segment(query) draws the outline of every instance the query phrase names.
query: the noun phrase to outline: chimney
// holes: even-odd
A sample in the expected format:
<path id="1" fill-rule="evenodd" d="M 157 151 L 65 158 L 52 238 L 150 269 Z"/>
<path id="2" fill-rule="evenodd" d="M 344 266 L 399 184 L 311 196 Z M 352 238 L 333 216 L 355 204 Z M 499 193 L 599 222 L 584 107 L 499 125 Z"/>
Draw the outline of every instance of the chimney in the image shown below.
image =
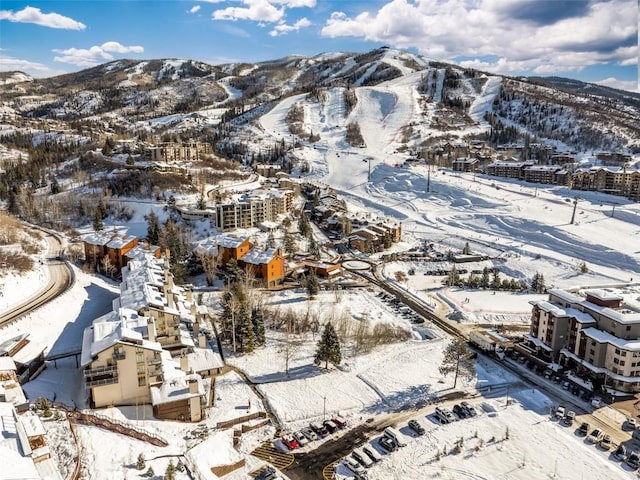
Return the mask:
<path id="1" fill-rule="evenodd" d="M 157 335 L 155 322 L 154 318 L 150 317 L 147 319 L 148 335 L 148 340 L 151 342 L 156 342 L 156 335 Z"/>
<path id="2" fill-rule="evenodd" d="M 192 302 L 193 300 L 193 293 L 191 289 L 190 288 L 186 288 L 188 289 L 185 289 L 186 297 L 186 299 L 188 302 Z"/>
<path id="3" fill-rule="evenodd" d="M 196 378 L 190 378 L 188 381 L 189 389 L 189 393 L 192 394 L 197 394 L 198 392 L 198 382 Z"/>
<path id="4" fill-rule="evenodd" d="M 174 309 L 175 308 L 175 304 L 174 293 L 172 292 L 167 292 L 167 302 L 168 306 L 170 309 Z"/>
<path id="5" fill-rule="evenodd" d="M 200 328 L 199 321 L 198 323 L 197 321 L 193 323 L 192 331 L 193 331 L 194 336 L 198 336 L 200 332 Z"/>
<path id="6" fill-rule="evenodd" d="M 180 369 L 183 371 L 188 373 L 189 371 L 189 362 L 188 358 L 186 354 L 183 354 L 180 358 Z"/>
<path id="7" fill-rule="evenodd" d="M 198 344 L 199 348 L 206 348 L 206 338 L 204 334 L 199 334 L 198 337 Z"/>
<path id="8" fill-rule="evenodd" d="M 197 312 L 196 304 L 194 303 L 193 302 L 190 306 L 190 311 L 191 315 L 195 317 Z"/>

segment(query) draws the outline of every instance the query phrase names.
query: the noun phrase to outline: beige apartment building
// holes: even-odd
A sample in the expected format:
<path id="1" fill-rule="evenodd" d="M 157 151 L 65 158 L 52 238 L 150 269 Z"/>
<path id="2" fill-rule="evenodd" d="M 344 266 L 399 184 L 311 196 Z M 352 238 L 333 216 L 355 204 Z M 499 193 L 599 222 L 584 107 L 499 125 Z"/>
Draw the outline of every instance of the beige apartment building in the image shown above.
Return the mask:
<path id="1" fill-rule="evenodd" d="M 195 356 L 207 360 L 199 367 L 208 372 L 222 370 L 222 360 L 206 348 L 205 337 L 199 333 L 199 326 L 207 312 L 205 307 L 197 305 L 189 290 L 175 285 L 170 271 L 168 258 L 158 259 L 151 253 L 144 258 L 132 259 L 122 271 L 123 277 L 120 287 L 120 297 L 114 300 L 112 311 L 98 318 L 84 331 L 81 359 L 86 388 L 89 393 L 92 406 L 97 408 L 118 405 L 151 404 L 158 418 L 185 421 L 199 421 L 203 416 L 204 410 L 211 405 L 212 391 L 212 380 L 186 369 L 180 358 L 201 350 L 205 353 Z M 194 336 L 198 336 L 198 346 L 194 341 Z"/>
<path id="2" fill-rule="evenodd" d="M 581 366 L 589 370 L 592 376 L 600 379 L 603 384 L 623 392 L 640 392 L 640 303 L 621 289 L 590 289 L 578 293 L 557 289 L 551 289 L 548 300 L 531 302 L 533 306 L 531 329 L 526 338 L 536 350 L 539 357 L 547 361 L 554 361 L 569 368 Z M 638 297 L 637 290 L 634 298 Z"/>

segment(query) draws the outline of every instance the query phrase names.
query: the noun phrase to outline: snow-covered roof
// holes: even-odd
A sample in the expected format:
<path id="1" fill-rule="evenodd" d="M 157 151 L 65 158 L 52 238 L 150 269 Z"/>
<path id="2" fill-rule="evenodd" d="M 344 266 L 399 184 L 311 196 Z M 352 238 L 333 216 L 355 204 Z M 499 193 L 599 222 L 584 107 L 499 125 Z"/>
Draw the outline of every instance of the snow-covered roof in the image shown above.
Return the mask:
<path id="1" fill-rule="evenodd" d="M 195 348 L 193 352 L 187 354 L 189 369 L 196 373 L 223 367 L 224 363 L 220 355 L 208 348 Z"/>
<path id="2" fill-rule="evenodd" d="M 46 431 L 39 417 L 32 412 L 28 411 L 18 417 L 18 422 L 22 424 L 25 433 L 27 437 L 42 436 L 46 435 Z"/>
<path id="3" fill-rule="evenodd" d="M 82 238 L 84 242 L 92 245 L 96 245 L 103 246 L 109 243 L 116 233 L 112 231 L 101 230 L 103 231 L 94 232 L 87 235 Z"/>
<path id="4" fill-rule="evenodd" d="M 226 234 L 228 235 L 220 235 L 216 237 L 217 242 L 218 246 L 226 248 L 238 248 L 248 238 L 236 235 L 232 235 Z"/>
<path id="5" fill-rule="evenodd" d="M 122 308 L 117 312 L 112 311 L 95 320 L 92 325 L 84 330 L 81 363 L 83 367 L 89 365 L 99 353 L 119 343 L 133 343 L 142 348 L 158 351 L 162 350 L 160 343 L 147 341 L 148 336 L 147 317 L 138 315 L 136 311 Z"/>
<path id="6" fill-rule="evenodd" d="M 598 313 L 620 323 L 640 323 L 640 312 L 627 309 L 612 309 L 614 308 L 600 306 L 585 300 L 581 303 L 585 308 Z"/>
<path id="7" fill-rule="evenodd" d="M 106 245 L 108 248 L 115 249 L 120 249 L 125 246 L 137 240 L 137 236 L 131 236 L 125 234 L 113 237 Z"/>
<path id="8" fill-rule="evenodd" d="M 589 296 L 596 298 L 603 301 L 609 301 L 616 300 L 620 301 L 623 300 L 623 296 L 618 293 L 613 292 L 603 289 L 593 289 L 589 290 L 586 290 L 584 293 Z"/>
<path id="9" fill-rule="evenodd" d="M 254 247 L 242 257 L 242 262 L 255 265 L 268 264 L 275 256 L 278 251 L 278 248 L 269 248 L 265 250 L 259 247 Z"/>
<path id="10" fill-rule="evenodd" d="M 152 245 L 146 243 L 144 244 L 139 244 L 134 247 L 125 254 L 128 259 L 133 260 L 131 259 L 144 260 L 148 256 L 153 256 L 156 251 L 161 247 Z"/>
<path id="11" fill-rule="evenodd" d="M 583 300 L 583 298 L 569 292 L 565 290 L 559 289 L 551 289 L 547 291 L 549 294 L 557 297 L 567 302 L 572 303 L 581 303 Z"/>
<path id="12" fill-rule="evenodd" d="M 551 351 L 552 349 L 550 346 L 546 345 L 543 341 L 532 335 L 528 333 L 526 333 L 522 336 L 528 340 L 532 342 L 538 347 L 542 348 L 548 351 Z"/>
<path id="13" fill-rule="evenodd" d="M 8 356 L 3 356 L 1 357 L 0 358 L 0 371 L 14 371 L 16 370 L 16 366 L 14 361 L 12 357 Z"/>
<path id="14" fill-rule="evenodd" d="M 133 260 L 129 262 L 122 272 L 123 280 L 120 285 L 120 305 L 127 308 L 137 311 L 144 307 L 151 305 L 161 307 L 165 305 L 165 299 L 161 290 L 164 282 L 164 273 L 162 267 L 162 261 L 153 257 L 149 257 L 142 261 L 138 260 Z"/>
<path id="15" fill-rule="evenodd" d="M 584 335 L 600 343 L 608 343 L 622 349 L 629 351 L 640 351 L 640 340 L 636 339 L 630 340 L 624 339 L 590 326 L 582 331 Z"/>
<path id="16" fill-rule="evenodd" d="M 178 376 L 168 379 L 159 387 L 151 387 L 151 401 L 154 406 L 178 401 L 186 399 L 205 395 L 207 391 L 207 387 L 208 383 L 198 374 L 187 374 L 189 375 Z M 189 382 L 197 382 L 197 388 L 196 393 L 191 393 L 189 387 Z"/>

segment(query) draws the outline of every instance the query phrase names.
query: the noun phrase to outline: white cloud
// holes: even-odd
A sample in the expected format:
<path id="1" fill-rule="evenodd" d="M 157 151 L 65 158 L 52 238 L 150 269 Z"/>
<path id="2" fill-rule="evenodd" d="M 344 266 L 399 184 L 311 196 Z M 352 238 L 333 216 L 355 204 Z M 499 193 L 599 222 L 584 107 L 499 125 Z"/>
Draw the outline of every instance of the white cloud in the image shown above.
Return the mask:
<path id="1" fill-rule="evenodd" d="M 293 31 L 298 31 L 302 28 L 310 27 L 311 23 L 305 16 L 296 22 L 292 25 L 288 25 L 284 23 L 277 25 L 268 34 L 272 36 L 277 36 L 286 34 Z"/>
<path id="2" fill-rule="evenodd" d="M 633 92 L 640 93 L 640 81 L 630 80 L 620 80 L 613 77 L 611 77 L 598 81 L 592 83 L 594 83 L 609 87 Z"/>
<path id="3" fill-rule="evenodd" d="M 189 8 L 188 13 L 194 14 L 198 12 L 201 8 L 200 5 L 194 5 L 190 10 Z"/>
<path id="4" fill-rule="evenodd" d="M 30 75 L 33 77 L 41 78 L 53 76 L 61 74 L 66 72 L 58 70 L 53 69 L 48 66 L 43 64 L 22 59 L 18 59 L 6 56 L 0 56 L 0 71 L 21 71 Z"/>
<path id="5" fill-rule="evenodd" d="M 284 7 L 276 8 L 269 0 L 241 0 L 245 7 L 229 7 L 214 11 L 212 16 L 214 20 L 247 20 L 272 23 L 280 22 L 284 17 Z"/>
<path id="6" fill-rule="evenodd" d="M 416 47 L 424 56 L 442 59 L 452 59 L 460 56 L 481 58 L 491 56 L 500 59 L 494 62 L 476 60 L 483 69 L 502 73 L 537 68 L 544 72 L 578 70 L 587 66 L 608 62 L 629 63 L 635 54 L 637 62 L 637 46 L 625 47 L 637 33 L 638 6 L 635 0 L 600 0 L 587 5 L 574 16 L 560 16 L 540 25 L 541 15 L 536 23 L 524 15 L 517 17 L 518 9 L 513 6 L 513 1 L 497 0 L 389 0 L 376 11 L 365 11 L 352 18 L 342 12 L 333 12 L 320 33 L 324 36 L 332 38 L 349 36 L 387 44 L 401 48 Z"/>
<path id="7" fill-rule="evenodd" d="M 143 53 L 145 49 L 141 46 L 126 46 L 114 41 L 108 41 L 99 46 L 93 46 L 88 49 L 83 49 L 71 48 L 62 50 L 60 49 L 54 49 L 53 52 L 62 56 L 55 56 L 54 60 L 58 62 L 71 64 L 81 67 L 89 67 L 94 66 L 105 61 L 109 61 L 114 59 L 113 53 L 123 54 L 128 53 Z"/>
<path id="8" fill-rule="evenodd" d="M 223 9 L 215 10 L 212 15 L 213 20 L 246 20 L 258 22 L 262 27 L 267 23 L 276 23 L 281 24 L 285 22 L 285 13 L 287 9 L 296 8 L 314 8 L 317 4 L 317 0 L 238 0 L 244 5 L 240 7 L 228 7 Z M 274 29 L 269 33 L 273 36 L 280 34 L 278 30 Z M 211 3 L 218 3 L 222 0 L 202 0 Z"/>
<path id="9" fill-rule="evenodd" d="M 65 16 L 55 13 L 44 13 L 38 8 L 28 6 L 23 9 L 15 12 L 11 10 L 0 10 L 0 20 L 7 20 L 18 23 L 30 23 L 42 26 L 59 29 L 79 30 L 83 30 L 87 27 L 82 23 Z"/>

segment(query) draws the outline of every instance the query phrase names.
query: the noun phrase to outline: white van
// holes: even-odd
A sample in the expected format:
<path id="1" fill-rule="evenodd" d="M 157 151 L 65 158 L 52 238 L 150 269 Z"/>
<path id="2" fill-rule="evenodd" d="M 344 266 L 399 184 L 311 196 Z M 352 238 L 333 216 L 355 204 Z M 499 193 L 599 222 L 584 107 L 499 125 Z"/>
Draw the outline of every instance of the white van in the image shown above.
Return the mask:
<path id="1" fill-rule="evenodd" d="M 392 427 L 386 427 L 384 431 L 384 435 L 392 439 L 399 447 L 403 447 L 407 445 L 403 434 L 402 434 L 396 429 Z"/>

